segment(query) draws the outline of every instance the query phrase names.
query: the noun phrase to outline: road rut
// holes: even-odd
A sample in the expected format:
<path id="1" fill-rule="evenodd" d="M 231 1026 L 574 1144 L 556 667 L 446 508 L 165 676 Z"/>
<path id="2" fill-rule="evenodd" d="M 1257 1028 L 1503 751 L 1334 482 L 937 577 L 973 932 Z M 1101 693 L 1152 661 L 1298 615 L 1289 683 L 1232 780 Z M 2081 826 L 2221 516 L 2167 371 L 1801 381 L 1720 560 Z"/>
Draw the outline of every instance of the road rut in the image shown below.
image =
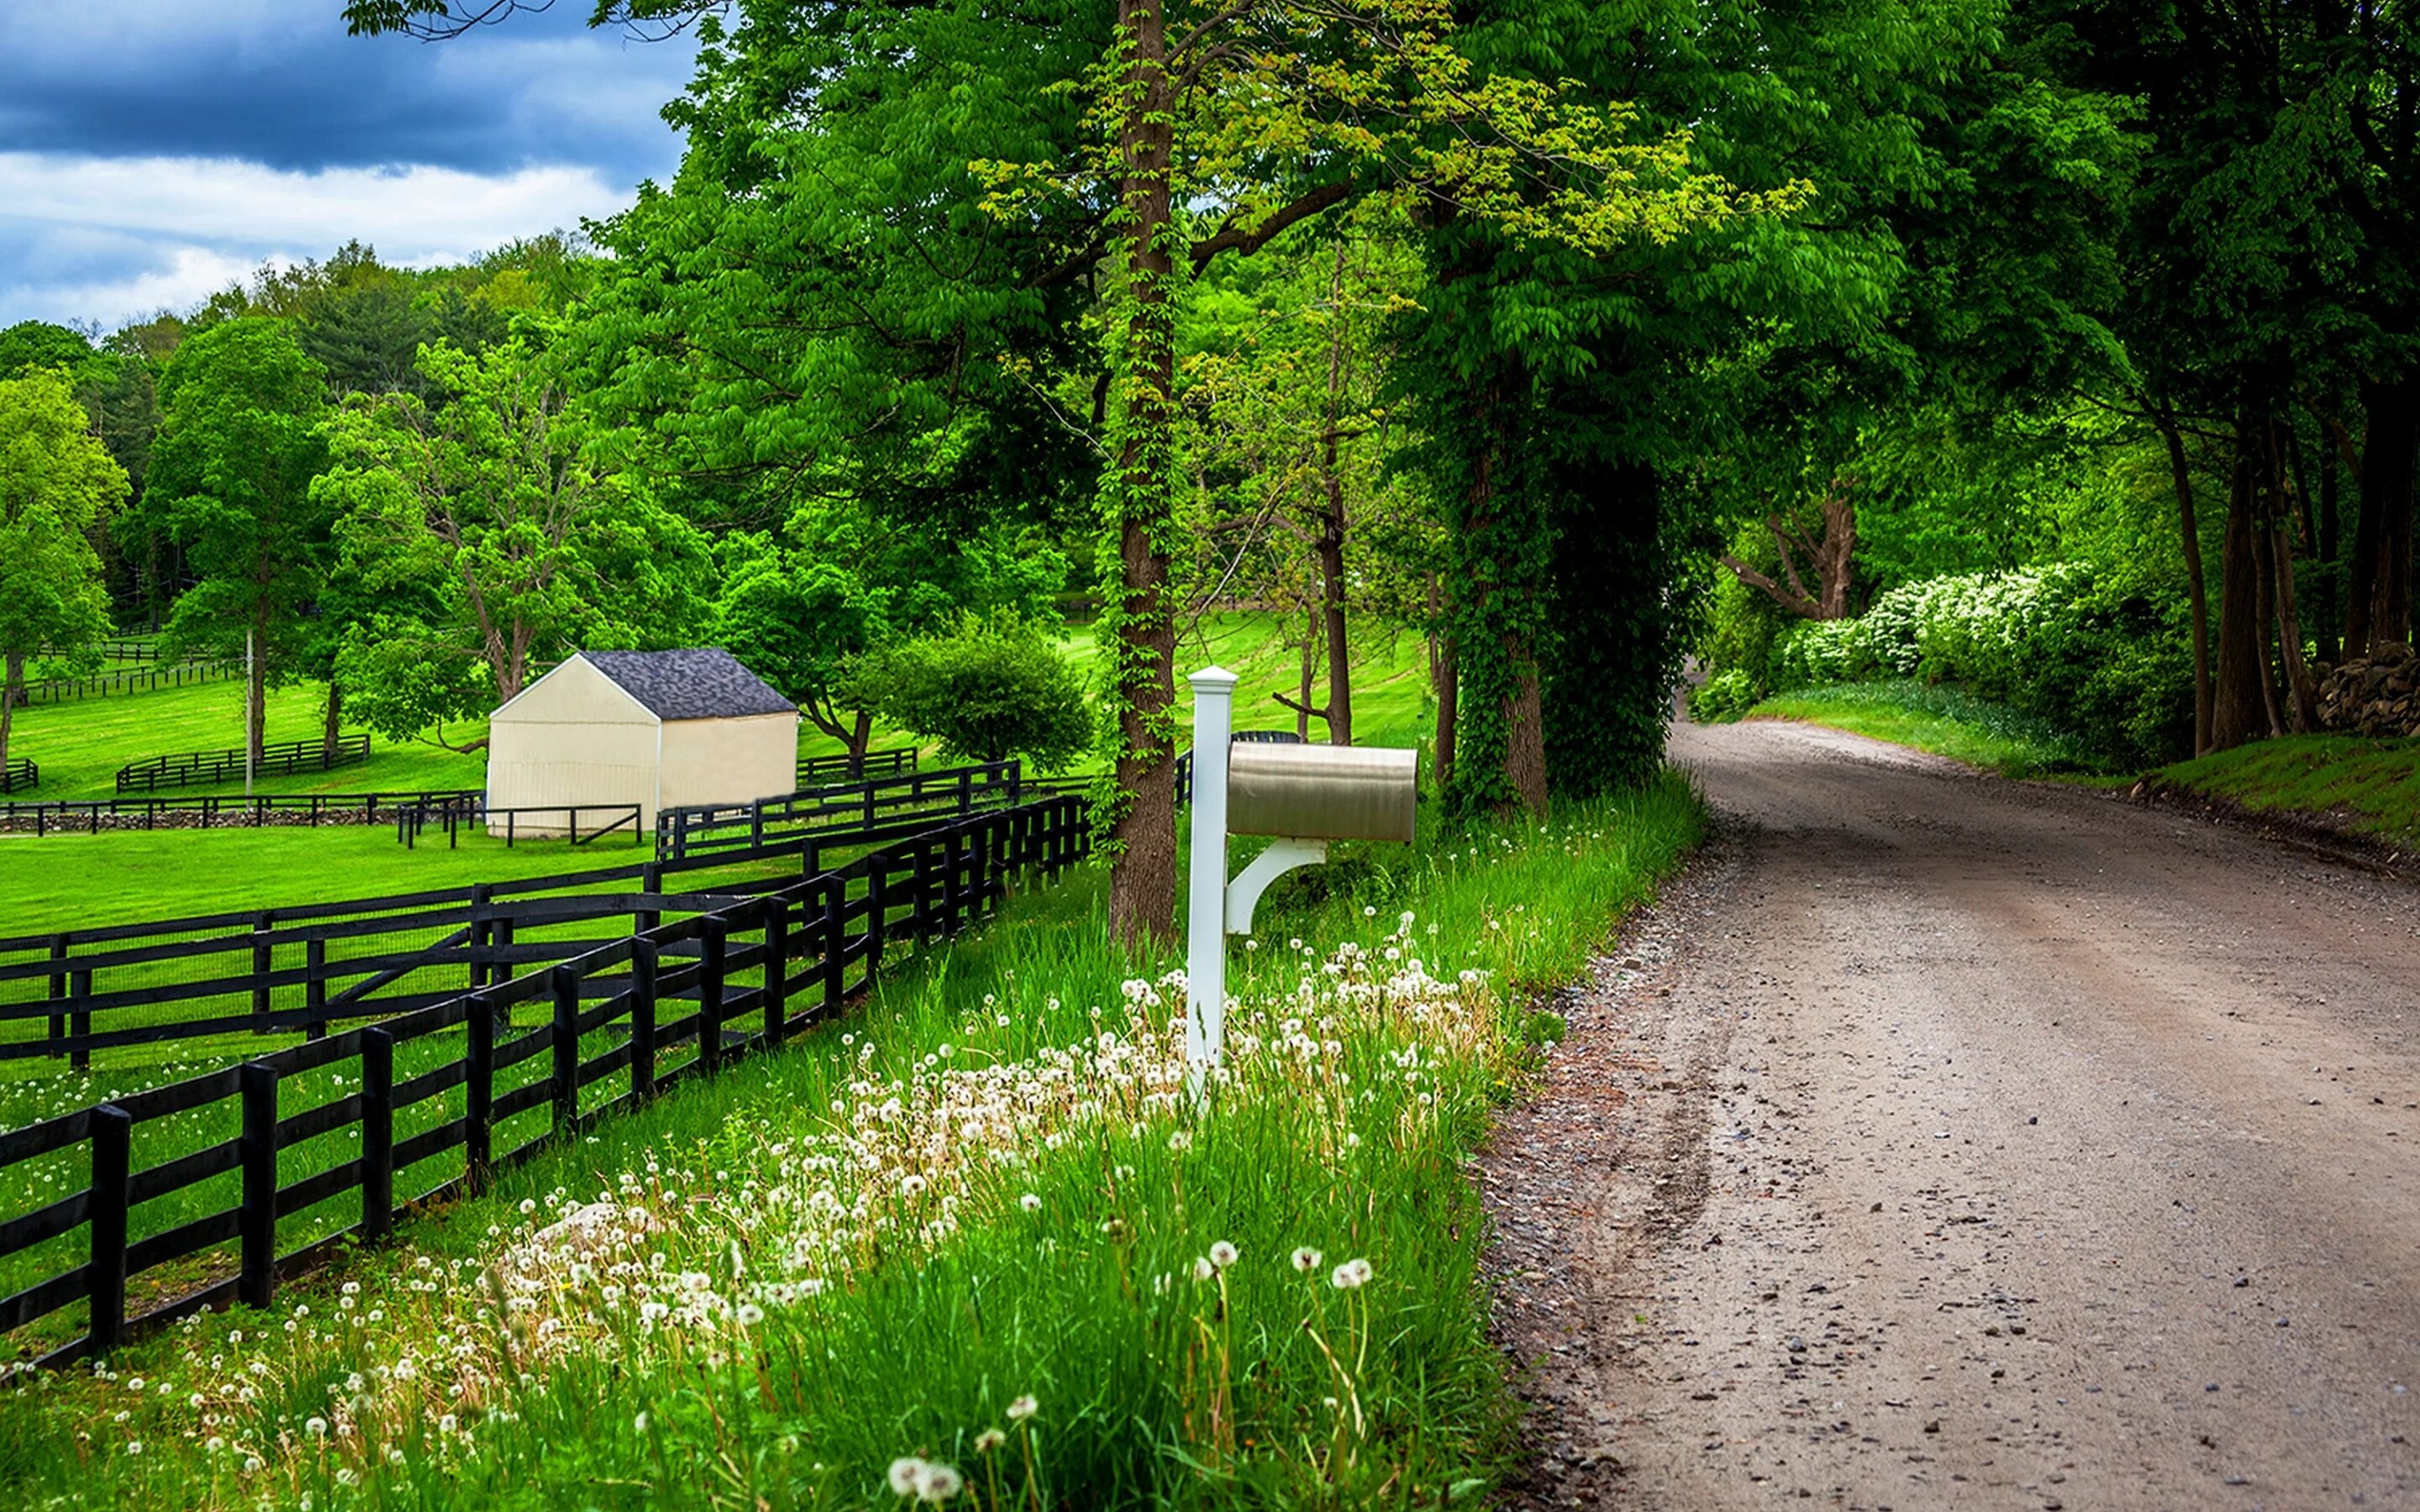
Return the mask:
<path id="1" fill-rule="evenodd" d="M 1524 1504 L 1704 1509 L 1818 1503 L 1850 1508 L 2420 1508 L 2420 889 L 2185 817 L 2085 792 L 1996 780 L 1936 759 L 1810 727 L 1761 722 L 1675 731 L 1674 757 L 1699 779 L 1719 818 L 1711 852 L 1562 1008 L 1573 1024 L 1531 1102 L 1507 1115 L 1481 1165 L 1497 1235 L 1498 1331 L 1531 1400 L 1537 1464 Z"/>

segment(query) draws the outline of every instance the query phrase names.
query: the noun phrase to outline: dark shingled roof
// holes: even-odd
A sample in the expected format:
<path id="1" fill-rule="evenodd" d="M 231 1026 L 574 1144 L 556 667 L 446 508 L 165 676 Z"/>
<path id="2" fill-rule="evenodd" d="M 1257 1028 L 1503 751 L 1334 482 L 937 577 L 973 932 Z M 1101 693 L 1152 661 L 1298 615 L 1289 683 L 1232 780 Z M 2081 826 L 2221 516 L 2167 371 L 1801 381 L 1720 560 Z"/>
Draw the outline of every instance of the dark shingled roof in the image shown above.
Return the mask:
<path id="1" fill-rule="evenodd" d="M 644 652 L 582 652 L 582 656 L 662 720 L 735 717 L 796 712 L 796 706 L 753 674 L 725 649 L 710 647 Z"/>

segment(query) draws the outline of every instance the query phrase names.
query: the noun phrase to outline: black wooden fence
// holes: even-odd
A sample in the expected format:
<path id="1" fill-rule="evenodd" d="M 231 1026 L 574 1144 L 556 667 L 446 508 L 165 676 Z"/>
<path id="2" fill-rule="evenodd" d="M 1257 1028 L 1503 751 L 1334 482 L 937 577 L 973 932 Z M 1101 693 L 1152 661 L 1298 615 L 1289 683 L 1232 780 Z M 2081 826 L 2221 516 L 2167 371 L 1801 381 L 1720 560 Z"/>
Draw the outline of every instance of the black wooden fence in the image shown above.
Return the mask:
<path id="1" fill-rule="evenodd" d="M 458 848 L 459 836 L 465 832 L 501 833 L 510 850 L 520 838 L 566 838 L 573 846 L 583 846 L 616 833 L 627 835 L 632 845 L 644 845 L 650 837 L 644 824 L 644 806 L 637 804 L 537 806 L 502 809 L 488 807 L 483 795 L 472 794 L 438 802 L 406 807 L 396 812 L 397 841 L 414 849 L 421 834 L 432 828 L 443 833 L 449 849 Z"/>
<path id="2" fill-rule="evenodd" d="M 1038 796 L 1011 763 L 856 784 L 779 801 L 780 819 L 706 831 L 686 855 L 494 884 L 0 938 L 0 1059 L 64 1056 L 81 1069 L 96 1051 L 247 1032 L 324 1034 L 333 1024 L 406 1011 L 487 980 L 489 967 L 529 961 L 541 940 L 559 959 L 596 945 L 582 926 L 630 916 L 629 888 L 657 893 L 664 877 L 722 867 L 783 879 L 820 872 L 825 856 L 898 841 L 936 826 Z M 390 798 L 386 811 L 402 825 L 452 802 L 492 821 L 482 798 L 476 793 Z M 601 812 L 590 836 L 628 833 L 644 842 L 630 807 Z M 534 816 L 560 820 L 560 807 Z"/>
<path id="3" fill-rule="evenodd" d="M 16 702 L 20 707 L 139 692 L 168 687 L 181 687 L 242 676 L 244 671 L 242 662 L 208 661 L 145 665 L 140 670 L 106 672 L 88 677 L 63 677 L 28 681 L 16 690 Z"/>
<path id="4" fill-rule="evenodd" d="M 24 757 L 12 757 L 0 765 L 0 793 L 19 791 L 37 787 L 39 781 L 39 769 L 37 764 Z"/>
<path id="5" fill-rule="evenodd" d="M 98 833 L 106 828 L 203 828 L 250 825 L 375 824 L 393 820 L 398 810 L 480 800 L 480 790 L 450 790 L 439 792 L 236 795 L 193 795 L 133 797 L 83 801 L 0 802 L 0 831 L 46 834 Z"/>
<path id="6" fill-rule="evenodd" d="M 1016 803 L 1032 786 L 1023 779 L 1019 763 L 1013 760 L 830 785 L 744 804 L 686 806 L 660 810 L 657 822 L 658 856 L 678 860 L 719 851 L 749 851 L 785 840 L 878 830 L 894 825 L 932 823 L 948 814 L 967 815 L 984 808 Z"/>
<path id="7" fill-rule="evenodd" d="M 115 774 L 117 793 L 154 792 L 162 788 L 225 783 L 244 779 L 248 771 L 255 777 L 287 776 L 367 762 L 370 754 L 370 737 L 366 733 L 340 736 L 332 750 L 322 738 L 264 744 L 258 760 L 248 764 L 246 748 L 160 755 L 126 764 Z"/>
<path id="8" fill-rule="evenodd" d="M 858 771 L 851 773 L 849 757 L 845 753 L 801 758 L 797 766 L 797 785 L 802 791 L 830 782 L 857 780 L 914 772 L 918 764 L 918 753 L 912 747 L 866 752 Z"/>
<path id="9" fill-rule="evenodd" d="M 0 1263 L 43 1244 L 72 1255 L 74 1230 L 85 1230 L 84 1258 L 0 1298 L 0 1330 L 16 1330 L 83 1303 L 85 1333 L 42 1356 L 53 1366 L 109 1351 L 136 1330 L 231 1303 L 269 1306 L 279 1280 L 326 1258 L 349 1241 L 377 1241 L 412 1204 L 479 1191 L 493 1172 L 748 1052 L 778 1046 L 796 1026 L 837 1013 L 902 952 L 918 953 L 994 908 L 1016 874 L 1032 868 L 1050 878 L 1089 851 L 1091 835 L 1082 799 L 1063 794 L 942 824 L 880 846 L 840 868 L 748 894 L 666 894 L 656 882 L 634 895 L 550 901 L 572 911 L 606 907 L 629 921 L 627 935 L 576 950 L 503 941 L 467 951 L 474 991 L 453 991 L 414 1010 L 194 1078 L 140 1091 L 0 1134 L 0 1173 L 42 1159 L 85 1173 L 82 1186 L 0 1222 Z M 130 1282 L 170 1264 L 214 1278 L 129 1313 Z M 332 1070 L 353 1090 L 307 1107 L 290 1105 L 327 1087 Z M 328 1202 L 355 1203 L 356 1220 L 336 1227 L 343 1211 L 299 1222 Z M 252 980 L 290 980 L 265 964 L 277 942 L 255 937 L 263 963 Z M 143 1164 L 146 1129 L 161 1131 L 150 1163 Z M 225 1203 L 196 1212 L 197 1193 Z M 144 1212 L 164 1202 L 169 1222 Z"/>

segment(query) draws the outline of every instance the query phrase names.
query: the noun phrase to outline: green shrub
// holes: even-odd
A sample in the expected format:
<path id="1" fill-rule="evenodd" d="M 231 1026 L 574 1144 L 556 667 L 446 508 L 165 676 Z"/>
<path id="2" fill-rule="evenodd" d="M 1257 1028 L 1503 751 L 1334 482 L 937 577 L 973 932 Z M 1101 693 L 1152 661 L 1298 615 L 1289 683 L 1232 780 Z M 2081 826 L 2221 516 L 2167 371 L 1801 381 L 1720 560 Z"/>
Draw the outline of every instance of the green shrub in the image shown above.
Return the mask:
<path id="1" fill-rule="evenodd" d="M 1090 748 L 1094 717 L 1079 678 L 1055 647 L 1032 627 L 1016 622 L 969 620 L 951 635 L 920 639 L 884 648 L 856 662 L 851 677 L 853 705 L 874 708 L 887 721 L 924 738 L 937 740 L 950 758 L 996 763 L 1018 756 L 1046 771 L 1059 770 Z"/>
<path id="2" fill-rule="evenodd" d="M 1784 690 L 1913 677 L 1947 684 L 2066 731 L 2101 764 L 2154 764 L 2185 748 L 2191 732 L 2191 669 L 2180 594 L 2125 570 L 2070 563 L 2017 571 L 1948 575 L 1892 589 L 1857 620 L 1804 624 L 1792 631 L 1776 653 L 1774 686 Z"/>
<path id="3" fill-rule="evenodd" d="M 1764 693 L 1746 670 L 1735 667 L 1713 674 L 1690 693 L 1689 705 L 1691 717 L 1699 723 L 1729 722 L 1739 718 L 1762 699 Z"/>

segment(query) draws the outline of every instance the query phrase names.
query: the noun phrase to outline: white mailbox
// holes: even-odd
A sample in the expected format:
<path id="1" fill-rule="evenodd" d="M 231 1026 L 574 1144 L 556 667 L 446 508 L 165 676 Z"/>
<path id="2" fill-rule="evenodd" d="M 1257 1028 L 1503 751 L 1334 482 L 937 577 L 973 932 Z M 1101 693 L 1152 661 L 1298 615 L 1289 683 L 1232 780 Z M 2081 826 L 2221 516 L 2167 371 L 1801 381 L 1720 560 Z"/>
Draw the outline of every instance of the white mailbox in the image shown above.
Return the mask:
<path id="1" fill-rule="evenodd" d="M 1187 1051 L 1198 1094 L 1205 1068 L 1218 1062 L 1223 1043 L 1225 934 L 1249 933 L 1257 900 L 1276 877 L 1295 867 L 1325 861 L 1328 841 L 1349 838 L 1409 842 L 1414 837 L 1417 809 L 1418 754 L 1412 749 L 1233 743 L 1233 673 L 1213 665 L 1191 675 L 1195 704 L 1187 955 L 1188 1000 Z M 1274 836 L 1271 843 L 1230 884 L 1226 865 L 1226 841 L 1230 834 Z"/>

